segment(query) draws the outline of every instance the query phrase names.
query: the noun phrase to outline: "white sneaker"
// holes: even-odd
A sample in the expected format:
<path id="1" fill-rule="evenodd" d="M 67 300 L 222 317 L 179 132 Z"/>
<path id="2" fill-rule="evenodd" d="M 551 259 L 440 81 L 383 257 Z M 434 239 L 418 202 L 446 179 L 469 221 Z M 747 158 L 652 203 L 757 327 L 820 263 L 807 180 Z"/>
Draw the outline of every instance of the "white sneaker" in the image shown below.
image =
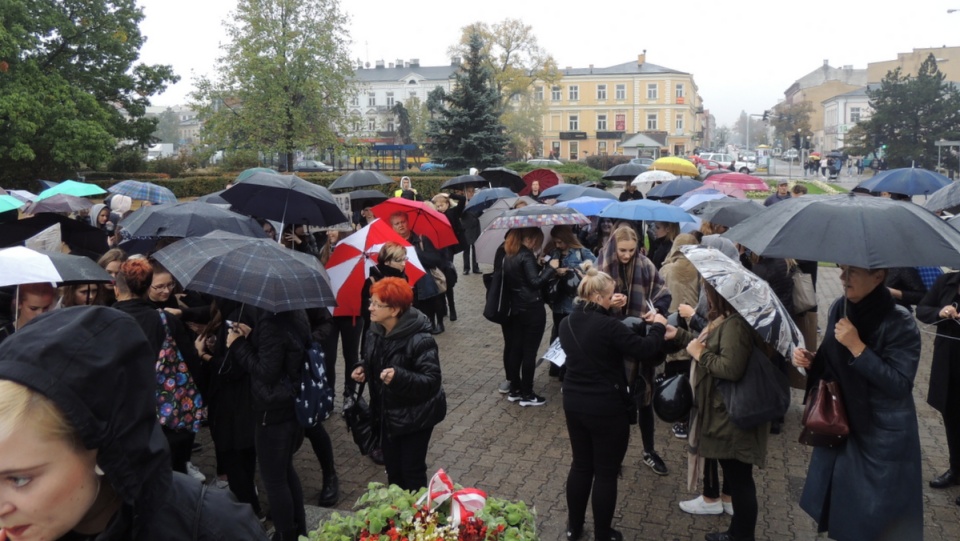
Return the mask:
<path id="1" fill-rule="evenodd" d="M 722 502 L 723 512 L 727 514 L 728 515 L 733 516 L 734 514 L 733 506 L 732 502 Z"/>
<path id="2" fill-rule="evenodd" d="M 186 465 L 187 474 L 201 482 L 205 482 L 206 478 L 204 474 L 190 462 L 188 461 Z"/>
<path id="3" fill-rule="evenodd" d="M 679 502 L 679 506 L 682 511 L 692 514 L 699 515 L 716 515 L 723 514 L 724 510 L 722 503 L 718 501 L 710 503 L 705 501 L 702 495 L 694 499 L 686 501 Z"/>

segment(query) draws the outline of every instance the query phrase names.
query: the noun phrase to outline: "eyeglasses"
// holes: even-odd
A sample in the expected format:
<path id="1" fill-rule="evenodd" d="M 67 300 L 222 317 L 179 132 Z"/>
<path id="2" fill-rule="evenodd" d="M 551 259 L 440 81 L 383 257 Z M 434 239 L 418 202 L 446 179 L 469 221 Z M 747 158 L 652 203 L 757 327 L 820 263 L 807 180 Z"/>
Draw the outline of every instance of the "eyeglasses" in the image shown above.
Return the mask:
<path id="1" fill-rule="evenodd" d="M 369 301 L 369 306 L 375 308 L 390 308 L 390 306 L 389 305 L 380 303 L 372 300 Z"/>
<path id="2" fill-rule="evenodd" d="M 155 291 L 162 291 L 166 290 L 171 291 L 175 288 L 175 284 L 173 283 L 169 283 L 167 284 L 151 286 L 151 289 Z"/>
<path id="3" fill-rule="evenodd" d="M 392 258 L 391 261 L 404 263 L 405 262 L 406 262 L 410 259 L 406 256 L 403 256 L 399 258 Z"/>

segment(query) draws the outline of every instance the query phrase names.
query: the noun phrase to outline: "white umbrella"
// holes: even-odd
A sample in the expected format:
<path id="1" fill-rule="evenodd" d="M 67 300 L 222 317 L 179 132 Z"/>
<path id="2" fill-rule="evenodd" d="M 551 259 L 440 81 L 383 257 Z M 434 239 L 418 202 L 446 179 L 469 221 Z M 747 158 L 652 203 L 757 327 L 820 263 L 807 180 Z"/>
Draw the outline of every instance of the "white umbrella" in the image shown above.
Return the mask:
<path id="1" fill-rule="evenodd" d="M 632 182 L 632 185 L 639 186 L 645 183 L 662 182 L 669 182 L 677 179 L 678 177 L 669 171 L 657 170 L 650 170 L 636 176 Z"/>

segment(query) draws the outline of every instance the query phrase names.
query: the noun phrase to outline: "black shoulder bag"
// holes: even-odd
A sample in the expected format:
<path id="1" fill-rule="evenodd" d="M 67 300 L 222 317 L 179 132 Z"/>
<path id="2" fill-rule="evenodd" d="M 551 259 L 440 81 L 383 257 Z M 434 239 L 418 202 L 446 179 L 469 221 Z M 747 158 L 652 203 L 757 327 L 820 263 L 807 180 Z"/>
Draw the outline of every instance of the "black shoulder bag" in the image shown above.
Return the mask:
<path id="1" fill-rule="evenodd" d="M 577 346 L 586 357 L 597 367 L 598 373 L 603 374 L 606 379 L 611 383 L 620 396 L 621 400 L 624 404 L 629 424 L 638 424 L 638 410 L 637 401 L 631 396 L 629 385 L 625 388 L 618 382 L 606 376 L 606 370 L 587 353 L 580 343 L 572 329 L 570 321 L 570 315 L 562 321 L 561 325 L 566 325 Z"/>

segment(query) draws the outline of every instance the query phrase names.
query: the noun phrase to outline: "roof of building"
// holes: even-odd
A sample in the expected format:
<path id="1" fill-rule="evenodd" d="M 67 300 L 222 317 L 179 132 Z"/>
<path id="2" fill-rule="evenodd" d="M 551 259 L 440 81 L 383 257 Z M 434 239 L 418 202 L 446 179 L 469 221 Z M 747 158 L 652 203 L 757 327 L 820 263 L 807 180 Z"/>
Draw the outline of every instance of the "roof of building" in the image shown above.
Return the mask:
<path id="1" fill-rule="evenodd" d="M 689 73 L 645 62 L 639 63 L 635 60 L 607 67 L 567 68 L 561 70 L 564 76 L 614 75 L 649 74 L 676 74 L 689 75 Z"/>
<path id="2" fill-rule="evenodd" d="M 412 77 L 418 77 L 428 80 L 443 80 L 452 78 L 460 66 L 448 65 L 446 66 L 421 66 L 389 67 L 365 68 L 355 70 L 355 78 L 360 81 L 368 83 L 383 82 L 394 82 L 407 80 Z"/>

